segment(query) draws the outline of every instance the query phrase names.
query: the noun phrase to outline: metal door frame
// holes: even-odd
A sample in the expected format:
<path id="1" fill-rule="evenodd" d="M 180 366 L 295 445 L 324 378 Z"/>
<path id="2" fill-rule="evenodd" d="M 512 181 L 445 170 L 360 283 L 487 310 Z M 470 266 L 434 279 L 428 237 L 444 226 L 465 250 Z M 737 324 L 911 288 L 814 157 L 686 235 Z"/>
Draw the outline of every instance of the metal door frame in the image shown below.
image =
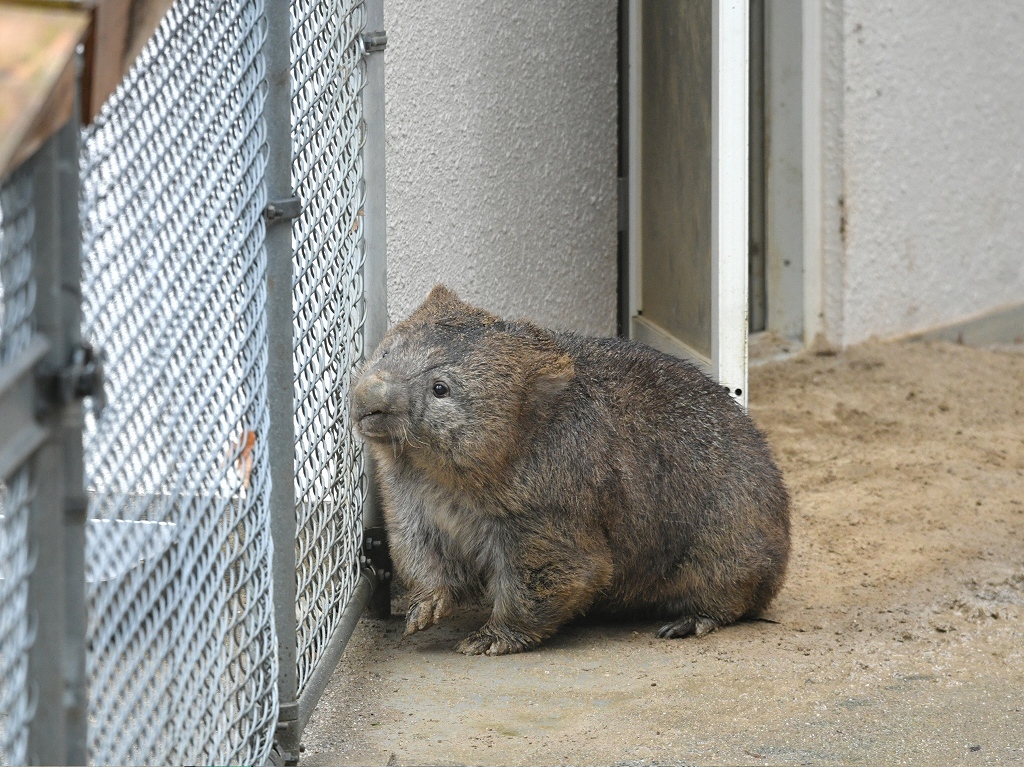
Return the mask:
<path id="1" fill-rule="evenodd" d="M 748 284 L 748 195 L 749 9 L 745 0 L 712 0 L 712 13 L 712 354 L 707 360 L 674 338 L 641 338 L 674 353 L 694 359 L 716 378 L 744 408 L 747 404 Z M 641 242 L 640 217 L 643 198 L 640 175 L 642 0 L 628 0 L 627 105 L 628 178 L 626 182 L 628 205 L 628 326 L 631 338 L 645 333 L 632 321 L 643 310 L 640 278 Z"/>

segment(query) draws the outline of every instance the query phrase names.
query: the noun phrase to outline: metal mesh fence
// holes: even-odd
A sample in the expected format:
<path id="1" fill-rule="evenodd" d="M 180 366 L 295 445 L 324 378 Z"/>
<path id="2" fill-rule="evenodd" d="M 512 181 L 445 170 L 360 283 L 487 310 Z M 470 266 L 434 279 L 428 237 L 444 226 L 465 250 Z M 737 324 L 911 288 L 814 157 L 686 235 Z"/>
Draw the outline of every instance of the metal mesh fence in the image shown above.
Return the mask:
<path id="1" fill-rule="evenodd" d="M 28 653 L 32 640 L 28 611 L 28 579 L 33 566 L 28 544 L 28 506 L 30 499 L 29 468 L 23 466 L 7 484 L 0 483 L 0 764 L 22 764 L 26 761 L 27 725 L 30 714 L 29 688 L 27 679 Z M 0 184 L 0 336 L 0 365 L 5 366 L 25 349 L 31 339 L 32 328 L 31 319 L 35 296 L 32 278 L 31 243 L 35 220 L 31 206 L 32 178 L 27 173 L 17 172 Z"/>
<path id="2" fill-rule="evenodd" d="M 34 212 L 32 208 L 32 177 L 23 167 L 1 183 L 0 190 L 0 322 L 0 365 L 5 366 L 28 346 L 32 333 L 31 317 L 35 301 L 35 287 L 31 278 L 32 264 L 31 244 L 35 223 Z"/>
<path id="3" fill-rule="evenodd" d="M 347 400 L 353 369 L 363 354 L 362 277 L 362 110 L 360 94 L 364 81 L 363 46 L 360 38 L 365 12 L 361 2 L 293 0 L 291 7 L 293 181 L 303 212 L 293 223 L 295 342 L 296 524 L 298 692 L 302 692 L 341 619 L 358 580 L 362 508 L 366 492 L 362 452 L 350 429 Z"/>
<path id="4" fill-rule="evenodd" d="M 90 758 L 95 763 L 265 763 L 277 718 L 277 673 L 272 608 L 266 457 L 267 446 L 264 210 L 265 129 L 262 0 L 177 2 L 83 140 L 83 332 L 106 355 L 107 409 L 86 419 L 86 477 L 91 500 L 86 540 Z"/>
<path id="5" fill-rule="evenodd" d="M 361 94 L 367 76 L 361 34 L 367 15 L 362 0 L 290 0 L 292 177 L 300 211 L 291 228 L 293 255 L 295 558 L 279 557 L 280 575 L 296 573 L 295 622 L 281 628 L 281 641 L 298 649 L 296 676 L 279 676 L 274 620 L 268 454 L 266 201 L 267 143 L 265 60 L 268 27 L 263 0 L 178 0 L 81 141 L 82 336 L 104 355 L 104 401 L 86 400 L 84 459 L 89 506 L 85 529 L 86 667 L 88 682 L 88 754 L 91 763 L 266 763 L 277 727 L 279 688 L 308 708 L 323 689 L 325 662 L 336 657 L 368 592 L 359 575 L 362 520 L 367 491 L 363 454 L 351 431 L 346 400 L 364 345 L 363 113 Z M 36 524 L 59 507 L 61 494 L 36 482 L 33 458 L 16 471 L 4 459 L 9 483 L 0 485 L 0 764 L 25 762 L 30 738 L 38 739 L 32 712 L 64 710 L 56 687 L 43 698 L 30 677 L 29 651 L 58 652 L 33 643 L 33 609 L 49 621 L 79 610 L 73 599 L 52 612 L 28 603 L 29 592 L 67 574 L 34 567 Z M 20 171 L 0 182 L 0 380 L 9 369 L 18 386 L 19 419 L 41 391 L 24 353 L 34 346 L 33 175 Z M 60 439 L 73 456 L 76 439 Z"/>
<path id="6" fill-rule="evenodd" d="M 27 543 L 29 488 L 29 470 L 24 466 L 8 485 L 0 486 L 0 764 L 23 764 L 26 759 L 27 732 L 26 727 L 30 715 L 29 694 L 27 681 L 28 653 L 32 639 L 27 610 L 28 578 L 32 565 Z"/>

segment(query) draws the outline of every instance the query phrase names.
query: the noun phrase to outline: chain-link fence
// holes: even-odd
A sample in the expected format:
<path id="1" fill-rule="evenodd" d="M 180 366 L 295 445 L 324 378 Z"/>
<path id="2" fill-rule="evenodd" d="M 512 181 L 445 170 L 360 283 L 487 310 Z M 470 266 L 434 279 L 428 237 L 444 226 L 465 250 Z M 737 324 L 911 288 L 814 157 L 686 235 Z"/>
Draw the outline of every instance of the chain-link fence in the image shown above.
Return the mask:
<path id="1" fill-rule="evenodd" d="M 266 497 L 266 343 L 263 232 L 265 146 L 262 1 L 175 3 L 140 58 L 84 136 L 82 156 L 83 332 L 106 356 L 108 407 L 86 423 L 86 479 L 91 498 L 86 550 L 89 654 L 90 755 L 97 763 L 251 763 L 266 759 L 276 715 L 276 639 L 272 620 L 269 509 Z"/>
<path id="2" fill-rule="evenodd" d="M 17 764 L 32 760 L 45 730 L 72 741 L 80 731 L 91 763 L 265 763 L 283 731 L 297 738 L 375 582 L 362 556 L 368 485 L 363 455 L 349 428 L 347 400 L 352 374 L 367 345 L 366 314 L 383 314 L 383 295 L 367 297 L 367 259 L 382 274 L 383 238 L 368 257 L 366 231 L 382 231 L 383 204 L 366 206 L 368 146 L 382 152 L 382 124 L 369 129 L 364 117 L 367 77 L 364 26 L 380 21 L 380 1 L 292 0 L 282 40 L 278 5 L 259 0 L 178 0 L 82 137 L 79 155 L 81 251 L 81 336 L 99 355 L 80 345 L 72 367 L 48 372 L 59 408 L 84 396 L 84 490 L 79 542 L 68 532 L 64 562 L 34 567 L 34 460 L 27 451 L 17 466 L 4 466 L 6 433 L 0 438 L 0 654 L 0 762 Z M 33 339 L 33 236 L 40 227 L 65 237 L 77 227 L 41 219 L 32 198 L 32 173 L 19 171 L 3 180 L 0 195 L 0 397 L 11 362 Z M 40 711 L 57 711 L 71 723 L 74 707 L 35 687 L 32 662 L 61 644 L 36 641 L 33 611 L 31 583 L 65 579 L 78 563 L 85 602 L 75 603 L 75 584 L 61 592 L 72 636 L 75 612 L 83 608 L 84 726 L 41 721 Z M 273 407 L 273 343 L 290 334 L 292 353 L 284 364 L 294 383 L 285 411 Z M 283 44 L 292 79 L 283 95 L 291 123 L 281 136 L 271 115 L 281 104 L 271 63 Z M 274 468 L 272 436 L 281 411 L 294 438 L 293 460 Z M 291 274 L 287 328 L 274 326 L 274 274 Z M 292 198 L 273 198 L 274 157 L 290 157 Z M 290 218 L 291 246 L 282 272 L 269 234 Z M 294 503 L 274 506 L 271 487 L 294 484 Z M 105 381 L 101 390 L 80 377 L 101 360 Z M 72 487 L 57 520 L 77 514 Z M 297 741 L 278 747 L 280 759 L 297 760 Z M 76 296 L 77 273 L 60 285 Z M 382 111 L 382 69 L 373 95 Z M 0 426 L 8 404 L 0 399 Z"/>
<path id="3" fill-rule="evenodd" d="M 28 652 L 32 637 L 27 606 L 29 575 L 34 563 L 28 544 L 28 519 L 30 494 L 29 467 L 23 466 L 16 469 L 8 482 L 0 486 L 0 764 L 20 764 L 26 761 L 27 723 L 31 714 L 28 681 Z M 35 297 L 30 246 L 34 228 L 34 215 L 31 207 L 32 177 L 20 171 L 0 184 L 0 338 L 0 377 L 31 342 L 31 318 Z"/>
<path id="4" fill-rule="evenodd" d="M 292 3 L 292 83 L 293 185 L 303 210 L 293 223 L 295 332 L 296 525 L 298 694 L 305 688 L 354 591 L 359 574 L 358 560 L 362 531 L 361 511 L 366 489 L 361 451 L 351 432 L 346 402 L 353 368 L 363 353 L 362 316 L 362 111 L 360 98 L 364 77 L 361 35 L 365 9 L 357 2 L 320 3 L 315 0 L 297 0 Z"/>

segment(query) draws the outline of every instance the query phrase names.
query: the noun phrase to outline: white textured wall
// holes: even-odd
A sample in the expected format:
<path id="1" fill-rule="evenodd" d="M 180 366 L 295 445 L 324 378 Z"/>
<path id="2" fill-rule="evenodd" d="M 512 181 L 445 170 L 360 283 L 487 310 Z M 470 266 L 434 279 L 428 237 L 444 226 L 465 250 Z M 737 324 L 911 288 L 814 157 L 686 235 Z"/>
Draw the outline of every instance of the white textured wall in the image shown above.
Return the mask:
<path id="1" fill-rule="evenodd" d="M 606 336 L 615 332 L 616 276 L 616 3 L 612 0 L 573 2 L 434 0 L 386 0 L 386 101 L 389 318 L 394 322 L 419 304 L 435 282 L 446 282 L 466 299 L 507 316 L 528 316 L 550 326 Z"/>
<path id="2" fill-rule="evenodd" d="M 833 98 L 831 120 L 841 128 L 834 160 L 842 163 L 842 206 L 836 197 L 826 199 L 845 219 L 842 247 L 826 251 L 825 304 L 830 340 L 844 345 L 873 336 L 891 337 L 958 321 L 996 308 L 1024 303 L 1024 3 L 1003 0 L 846 0 L 826 3 L 833 25 L 842 23 L 842 58 L 829 57 L 825 67 L 842 66 L 842 103 Z"/>

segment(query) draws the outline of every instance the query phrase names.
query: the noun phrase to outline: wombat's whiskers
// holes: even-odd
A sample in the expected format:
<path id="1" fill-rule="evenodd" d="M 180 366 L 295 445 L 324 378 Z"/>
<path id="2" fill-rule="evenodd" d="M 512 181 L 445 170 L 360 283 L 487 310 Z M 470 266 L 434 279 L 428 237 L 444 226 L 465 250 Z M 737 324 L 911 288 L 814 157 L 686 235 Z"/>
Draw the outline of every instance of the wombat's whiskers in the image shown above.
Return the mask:
<path id="1" fill-rule="evenodd" d="M 403 425 L 403 429 L 402 442 L 411 444 L 413 446 L 423 448 L 429 448 L 429 445 L 424 441 L 414 438 L 407 425 Z"/>

